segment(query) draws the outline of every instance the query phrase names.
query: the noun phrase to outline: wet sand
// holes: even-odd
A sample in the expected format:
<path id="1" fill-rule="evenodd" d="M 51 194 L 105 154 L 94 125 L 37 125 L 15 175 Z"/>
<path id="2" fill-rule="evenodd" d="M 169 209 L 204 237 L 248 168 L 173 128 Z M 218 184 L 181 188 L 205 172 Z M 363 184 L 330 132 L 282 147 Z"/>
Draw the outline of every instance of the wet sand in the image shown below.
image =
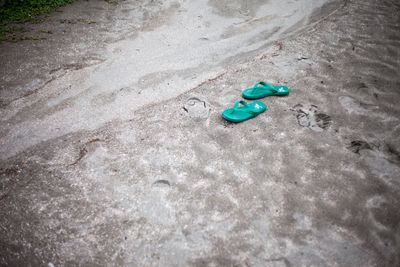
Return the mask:
<path id="1" fill-rule="evenodd" d="M 298 14 L 304 7 L 307 12 L 295 19 L 276 18 L 267 11 L 280 8 L 276 1 L 248 6 L 239 1 L 209 1 L 210 13 L 195 4 L 182 3 L 163 6 L 145 6 L 149 10 L 160 10 L 158 19 L 152 18 L 141 31 L 113 41 L 99 50 L 106 56 L 53 71 L 57 75 L 44 86 L 34 90 L 21 86 L 10 94 L 2 89 L 0 187 L 0 263 L 14 265 L 67 265 L 178 266 L 395 266 L 400 263 L 400 214 L 398 210 L 400 191 L 400 109 L 399 103 L 400 71 L 400 5 L 395 1 L 355 1 L 336 1 L 313 10 L 296 1 Z M 294 90 L 289 97 L 263 99 L 270 109 L 258 118 L 242 124 L 230 124 L 220 119 L 220 112 L 239 98 L 241 91 L 260 79 L 275 83 L 284 83 Z M 10 84 L 18 84 L 17 72 L 8 69 L 1 72 Z M 214 30 L 194 30 L 199 24 Z M 226 2 L 227 8 L 221 8 L 220 2 Z M 139 55 L 129 53 L 138 48 Z M 178 25 L 190 28 L 181 31 Z"/>
<path id="2" fill-rule="evenodd" d="M 220 75 L 226 71 L 226 67 L 232 59 L 245 61 L 248 53 L 281 37 L 286 36 L 307 25 L 307 18 L 317 8 L 327 1 L 321 0 L 290 2 L 275 1 L 260 1 L 252 4 L 248 1 L 230 1 L 226 4 L 203 1 L 181 3 L 170 1 L 156 2 L 147 6 L 143 14 L 154 13 L 148 20 L 140 23 L 144 26 L 129 35 L 136 34 L 132 37 L 117 41 L 105 46 L 97 55 L 85 56 L 88 60 L 76 59 L 79 63 L 55 66 L 44 75 L 42 69 L 38 75 L 46 78 L 33 78 L 30 72 L 25 73 L 29 81 L 24 86 L 12 70 L 17 68 L 14 62 L 14 54 L 4 48 L 5 58 L 9 60 L 3 71 L 11 73 L 5 76 L 11 81 L 4 85 L 4 103 L 7 108 L 2 113 L 3 121 L 12 122 L 0 149 L 2 158 L 15 154 L 35 144 L 73 132 L 88 129 L 95 129 L 115 119 L 125 120 L 131 118 L 133 112 L 147 105 L 170 99 L 195 87 L 207 80 Z M 46 41 L 37 45 L 47 50 L 55 50 L 54 46 L 46 47 Z M 42 68 L 33 61 L 31 69 Z M 112 32 L 118 31 L 120 27 L 109 26 Z M 13 77 L 17 79 L 18 86 L 12 86 Z M 137 19 L 137 11 L 132 11 L 130 15 Z M 52 59 L 48 58 L 44 65 L 52 64 Z M 90 45 L 79 43 L 75 45 L 86 46 L 90 49 Z M 62 52 L 70 51 L 71 47 L 65 47 Z M 21 61 L 27 64 L 27 54 Z M 40 124 L 36 121 L 40 116 Z M 24 134 L 28 129 L 30 134 Z M 13 96 L 8 99 L 7 94 Z"/>

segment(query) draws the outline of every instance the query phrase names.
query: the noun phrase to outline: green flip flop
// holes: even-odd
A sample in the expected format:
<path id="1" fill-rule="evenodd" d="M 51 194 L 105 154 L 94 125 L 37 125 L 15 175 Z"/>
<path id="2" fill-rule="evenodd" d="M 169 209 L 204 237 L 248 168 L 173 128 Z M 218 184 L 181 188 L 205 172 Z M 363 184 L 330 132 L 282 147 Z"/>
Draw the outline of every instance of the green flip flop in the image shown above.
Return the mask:
<path id="1" fill-rule="evenodd" d="M 241 100 L 236 102 L 235 103 L 233 108 L 226 109 L 222 114 L 222 117 L 228 121 L 237 123 L 245 121 L 255 117 L 264 112 L 264 111 L 268 109 L 267 105 L 260 101 L 255 101 L 251 103 L 246 103 L 245 101 Z"/>
<path id="2" fill-rule="evenodd" d="M 245 99 L 251 99 L 251 100 L 263 98 L 269 96 L 279 96 L 288 95 L 290 91 L 288 87 L 281 85 L 274 86 L 262 81 L 259 81 L 261 82 L 257 82 L 252 88 L 245 89 L 242 94 Z"/>

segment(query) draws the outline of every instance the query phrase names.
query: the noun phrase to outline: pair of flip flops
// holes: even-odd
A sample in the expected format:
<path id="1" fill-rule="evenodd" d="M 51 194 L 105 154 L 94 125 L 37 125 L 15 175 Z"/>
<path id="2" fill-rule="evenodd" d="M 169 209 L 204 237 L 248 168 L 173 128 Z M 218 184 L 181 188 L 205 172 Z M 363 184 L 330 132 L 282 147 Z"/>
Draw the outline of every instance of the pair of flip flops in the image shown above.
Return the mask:
<path id="1" fill-rule="evenodd" d="M 255 101 L 251 103 L 248 103 L 242 100 L 235 102 L 234 107 L 226 109 L 222 114 L 223 118 L 231 122 L 235 122 L 236 123 L 245 121 L 254 118 L 268 109 L 267 105 L 260 101 Z M 262 81 L 258 82 L 251 88 L 244 90 L 242 94 L 243 98 L 251 100 L 260 99 L 269 96 L 281 96 L 288 95 L 290 91 L 288 87 L 281 85 L 274 86 Z"/>

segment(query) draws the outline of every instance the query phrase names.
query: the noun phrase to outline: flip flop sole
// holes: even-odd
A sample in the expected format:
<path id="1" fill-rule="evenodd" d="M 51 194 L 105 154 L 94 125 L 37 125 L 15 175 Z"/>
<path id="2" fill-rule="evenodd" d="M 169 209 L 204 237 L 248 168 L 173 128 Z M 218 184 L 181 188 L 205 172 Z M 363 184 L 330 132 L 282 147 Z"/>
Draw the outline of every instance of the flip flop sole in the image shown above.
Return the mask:
<path id="1" fill-rule="evenodd" d="M 237 109 L 227 109 L 222 113 L 222 117 L 228 121 L 237 123 L 245 121 L 256 117 L 267 110 L 268 106 L 262 102 L 260 101 L 255 101 L 247 105 L 247 107 L 242 109 L 243 110 Z"/>
<path id="2" fill-rule="evenodd" d="M 228 121 L 236 123 L 242 122 L 253 118 L 257 116 L 259 114 L 253 114 L 245 112 L 242 113 L 242 112 L 238 114 L 237 111 L 235 113 L 231 113 L 233 109 L 227 109 L 222 113 L 222 117 Z"/>

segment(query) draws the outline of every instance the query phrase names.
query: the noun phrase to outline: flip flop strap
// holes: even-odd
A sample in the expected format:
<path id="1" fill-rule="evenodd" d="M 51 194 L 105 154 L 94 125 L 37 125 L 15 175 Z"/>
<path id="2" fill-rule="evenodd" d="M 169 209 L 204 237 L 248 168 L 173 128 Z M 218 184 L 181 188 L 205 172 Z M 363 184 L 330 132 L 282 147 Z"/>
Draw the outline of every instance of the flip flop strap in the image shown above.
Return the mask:
<path id="1" fill-rule="evenodd" d="M 239 106 L 241 105 L 245 107 L 248 106 L 247 102 L 243 100 L 238 100 L 240 101 L 236 101 L 233 108 L 231 112 L 232 114 L 235 110 L 239 110 Z M 245 111 L 252 114 L 256 114 L 258 113 L 253 111 L 249 109 Z"/>
<path id="2" fill-rule="evenodd" d="M 238 109 L 240 105 L 245 106 L 249 105 L 247 104 L 248 103 L 243 100 L 238 100 L 240 101 L 236 101 L 233 108 L 236 109 Z"/>
<path id="3" fill-rule="evenodd" d="M 245 106 L 249 105 L 244 101 L 243 100 L 239 100 L 235 102 L 232 111 L 231 109 L 231 113 L 233 113 L 236 111 L 234 110 L 239 110 L 240 105 Z"/>
<path id="4" fill-rule="evenodd" d="M 263 88 L 268 87 L 269 90 L 272 90 L 276 92 L 276 89 L 274 87 L 263 81 L 259 81 L 261 82 L 258 82 L 254 85 L 252 89 L 255 91 L 258 89 L 265 89 Z"/>
<path id="5" fill-rule="evenodd" d="M 257 82 L 253 87 L 255 88 L 256 87 L 260 87 L 261 84 L 261 87 L 263 87 L 267 85 L 268 84 L 263 81 L 259 81 L 261 82 Z"/>

